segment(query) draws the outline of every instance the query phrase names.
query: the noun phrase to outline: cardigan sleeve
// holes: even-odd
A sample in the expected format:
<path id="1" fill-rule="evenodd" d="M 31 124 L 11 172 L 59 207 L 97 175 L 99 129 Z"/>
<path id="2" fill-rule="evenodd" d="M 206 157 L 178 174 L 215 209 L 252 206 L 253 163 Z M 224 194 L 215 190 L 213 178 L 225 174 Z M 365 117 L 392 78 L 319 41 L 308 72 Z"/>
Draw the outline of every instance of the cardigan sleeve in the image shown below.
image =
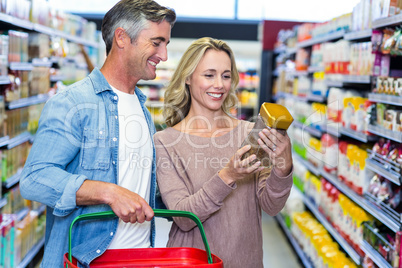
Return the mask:
<path id="1" fill-rule="evenodd" d="M 289 175 L 285 177 L 279 177 L 275 172 L 275 168 L 270 169 L 266 169 L 260 172 L 258 177 L 258 181 L 257 194 L 260 205 L 265 212 L 270 215 L 273 216 L 280 212 L 284 206 L 290 194 L 291 189 L 293 182 L 293 166 Z"/>
<path id="2" fill-rule="evenodd" d="M 203 222 L 222 207 L 224 200 L 236 187 L 236 185 L 232 186 L 227 185 L 216 173 L 204 183 L 202 187 L 197 192 L 193 192 L 193 188 L 188 175 L 187 170 L 182 170 L 178 161 L 178 156 L 164 146 L 158 135 L 154 135 L 156 151 L 157 167 L 157 180 L 162 199 L 168 209 L 175 210 L 188 211 L 197 215 L 200 219 Z M 192 220 L 185 218 L 177 217 L 173 219 L 181 230 L 186 231 L 193 229 L 196 225 Z M 179 157 L 186 159 L 186 156 Z M 180 146 L 179 143 L 174 146 Z M 190 169 L 189 172 L 195 172 Z"/>

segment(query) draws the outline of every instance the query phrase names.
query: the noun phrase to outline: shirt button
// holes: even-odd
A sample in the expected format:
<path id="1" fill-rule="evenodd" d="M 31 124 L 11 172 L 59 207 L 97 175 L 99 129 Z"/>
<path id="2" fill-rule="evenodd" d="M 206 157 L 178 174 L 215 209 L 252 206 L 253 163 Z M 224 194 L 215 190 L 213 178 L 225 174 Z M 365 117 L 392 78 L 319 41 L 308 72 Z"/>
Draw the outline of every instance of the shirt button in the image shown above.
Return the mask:
<path id="1" fill-rule="evenodd" d="M 114 136 L 113 141 L 117 141 L 117 138 L 115 137 Z"/>
<path id="2" fill-rule="evenodd" d="M 117 100 L 119 98 L 116 96 L 114 96 L 114 100 Z"/>
<path id="3" fill-rule="evenodd" d="M 119 116 L 115 116 L 115 119 L 119 118 L 117 117 Z"/>
<path id="4" fill-rule="evenodd" d="M 95 252 L 99 254 L 101 251 L 99 249 Z"/>
<path id="5" fill-rule="evenodd" d="M 110 236 L 113 236 L 113 232 L 112 233 L 111 231 Z"/>
<path id="6" fill-rule="evenodd" d="M 99 134 L 102 135 L 103 133 L 103 131 L 99 131 Z"/>
<path id="7" fill-rule="evenodd" d="M 115 165 L 117 163 L 114 161 L 112 161 L 113 165 Z"/>

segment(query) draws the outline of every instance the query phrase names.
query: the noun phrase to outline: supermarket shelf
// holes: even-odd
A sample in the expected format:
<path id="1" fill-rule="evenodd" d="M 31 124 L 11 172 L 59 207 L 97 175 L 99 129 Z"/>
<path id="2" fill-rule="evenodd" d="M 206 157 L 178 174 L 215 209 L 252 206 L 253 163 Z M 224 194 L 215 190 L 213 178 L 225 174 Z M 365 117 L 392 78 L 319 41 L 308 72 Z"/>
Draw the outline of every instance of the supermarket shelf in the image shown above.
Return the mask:
<path id="1" fill-rule="evenodd" d="M 371 82 L 371 76 L 367 75 L 342 75 L 338 77 L 337 76 L 337 80 L 328 79 L 324 82 L 326 82 L 327 86 L 332 87 L 343 87 L 344 84 L 370 84 Z"/>
<path id="2" fill-rule="evenodd" d="M 15 70 L 26 71 L 30 71 L 34 68 L 33 67 L 32 63 L 26 62 L 10 62 L 9 65 L 10 70 Z"/>
<path id="3" fill-rule="evenodd" d="M 324 67 L 320 66 L 309 66 L 308 68 L 308 72 L 312 73 L 317 72 L 324 72 L 325 68 L 324 70 Z"/>
<path id="4" fill-rule="evenodd" d="M 0 208 L 4 207 L 7 203 L 7 198 L 1 198 L 0 201 Z"/>
<path id="5" fill-rule="evenodd" d="M 295 160 L 301 163 L 311 172 L 318 176 L 321 174 L 321 171 L 308 161 L 299 156 L 297 153 L 293 153 L 293 158 L 297 159 Z"/>
<path id="6" fill-rule="evenodd" d="M 401 23 L 402 21 L 402 14 L 401 14 L 390 17 L 387 17 L 374 20 L 372 23 L 372 27 L 373 29 L 378 28 L 380 28 L 388 26 L 397 25 Z"/>
<path id="7" fill-rule="evenodd" d="M 28 214 L 30 210 L 28 207 L 25 207 L 16 213 L 17 217 L 17 220 L 18 222 L 23 220 Z"/>
<path id="8" fill-rule="evenodd" d="M 43 214 L 46 210 L 46 205 L 42 204 L 39 208 L 35 210 L 38 214 L 39 215 Z"/>
<path id="9" fill-rule="evenodd" d="M 370 84 L 371 82 L 371 76 L 367 75 L 344 75 L 343 78 L 343 83 L 363 84 Z"/>
<path id="10" fill-rule="evenodd" d="M 6 103 L 6 108 L 12 110 L 10 109 L 15 109 L 29 106 L 41 103 L 45 103 L 50 97 L 49 94 L 39 94 L 41 95 L 31 96 L 33 97 L 24 98 L 13 101 Z"/>
<path id="11" fill-rule="evenodd" d="M 296 54 L 297 50 L 297 47 L 292 47 L 294 48 L 287 48 L 286 51 L 286 55 L 288 56 L 292 56 L 290 55 Z"/>
<path id="12" fill-rule="evenodd" d="M 400 96 L 395 96 L 383 94 L 371 93 L 368 95 L 369 100 L 373 102 L 377 102 L 394 105 L 398 106 L 402 106 L 402 97 Z"/>
<path id="13" fill-rule="evenodd" d="M 45 238 L 43 237 L 44 238 L 40 239 L 38 243 L 30 250 L 17 267 L 18 268 L 24 268 L 28 266 L 33 259 L 38 253 L 42 247 L 43 247 L 45 242 Z"/>
<path id="14" fill-rule="evenodd" d="M 23 133 L 13 138 L 9 139 L 6 145 L 7 145 L 7 149 L 10 149 L 15 147 L 27 141 L 30 141 L 32 139 L 32 135 L 28 132 L 23 132 Z"/>
<path id="15" fill-rule="evenodd" d="M 397 132 L 379 127 L 375 125 L 368 125 L 368 131 L 371 133 L 387 138 L 397 142 L 402 143 L 402 132 Z"/>
<path id="16" fill-rule="evenodd" d="M 299 101 L 303 101 L 304 102 L 309 101 L 314 102 L 318 102 L 322 103 L 326 101 L 326 97 L 322 95 L 313 94 L 311 93 L 306 96 L 298 96 L 293 94 L 282 92 L 278 92 L 275 96 L 274 98 L 276 99 L 283 98 L 293 98 Z"/>
<path id="17" fill-rule="evenodd" d="M 372 247 L 369 243 L 364 240 L 363 240 L 360 246 L 361 248 L 365 253 L 365 254 L 369 256 L 371 260 L 373 260 L 375 264 L 382 268 L 392 268 L 392 267 L 376 250 L 372 248 Z"/>
<path id="18" fill-rule="evenodd" d="M 323 132 L 325 132 L 331 135 L 336 137 L 340 137 L 341 135 L 341 134 L 340 130 L 336 127 L 332 127 L 327 125 L 326 127 L 324 124 L 323 128 Z"/>
<path id="19" fill-rule="evenodd" d="M 144 86 L 157 86 L 162 87 L 169 83 L 169 80 L 166 80 L 163 79 L 159 80 L 140 80 L 137 84 L 139 87 Z"/>
<path id="20" fill-rule="evenodd" d="M 32 65 L 35 67 L 48 67 L 50 68 L 52 66 L 53 62 L 47 58 L 42 58 L 44 59 L 38 58 L 36 58 L 32 60 Z"/>
<path id="21" fill-rule="evenodd" d="M 330 41 L 334 41 L 340 39 L 345 35 L 345 31 L 344 30 L 340 30 L 335 32 L 334 32 L 321 37 L 314 38 L 310 40 L 308 40 L 297 43 L 297 47 L 299 48 L 303 48 L 312 46 L 312 45 L 326 42 Z"/>
<path id="22" fill-rule="evenodd" d="M 0 21 L 20 27 L 29 30 L 33 30 L 33 23 L 32 23 L 28 21 L 17 18 L 3 13 L 0 13 Z"/>
<path id="23" fill-rule="evenodd" d="M 66 76 L 64 75 L 51 75 L 50 77 L 50 81 L 52 82 L 56 82 L 65 80 L 66 78 Z"/>
<path id="24" fill-rule="evenodd" d="M 372 136 L 346 128 L 342 127 L 340 127 L 340 133 L 344 135 L 360 141 L 365 143 L 377 140 L 378 139 L 377 136 Z"/>
<path id="25" fill-rule="evenodd" d="M 372 34 L 372 29 L 369 29 L 365 30 L 349 32 L 344 35 L 344 39 L 350 41 L 356 41 L 364 39 L 368 39 L 371 38 Z"/>
<path id="26" fill-rule="evenodd" d="M 281 45 L 281 46 L 274 48 L 273 52 L 276 54 L 280 54 L 281 53 L 286 52 L 287 46 L 284 44 Z"/>
<path id="27" fill-rule="evenodd" d="M 398 175 L 393 172 L 386 169 L 382 166 L 381 166 L 375 161 L 369 158 L 366 160 L 367 167 L 374 172 L 389 180 L 395 184 L 399 186 L 401 185 L 400 179 L 400 175 Z"/>
<path id="28" fill-rule="evenodd" d="M 393 231 L 396 232 L 401 228 L 401 221 L 395 221 L 388 216 L 383 211 L 376 207 L 363 197 L 359 195 L 350 189 L 345 184 L 340 181 L 334 176 L 325 172 L 324 170 L 321 170 L 321 175 L 337 188 L 339 190 L 364 209 Z"/>
<path id="29" fill-rule="evenodd" d="M 52 28 L 21 19 L 2 13 L 0 13 L 0 21 L 28 30 L 33 31 L 31 30 L 35 31 L 49 35 L 61 37 L 73 42 L 97 48 L 98 47 L 98 43 L 89 41 L 83 38 L 77 37 Z"/>
<path id="30" fill-rule="evenodd" d="M 326 101 L 326 97 L 321 95 L 312 94 L 308 94 L 306 98 L 307 98 L 308 101 L 317 102 L 324 103 L 322 102 Z"/>
<path id="31" fill-rule="evenodd" d="M 304 131 L 306 131 L 312 135 L 316 137 L 320 137 L 322 136 L 322 132 L 319 130 L 313 127 L 307 126 L 309 125 L 304 125 L 304 124 L 298 121 L 294 121 L 293 124 L 294 126 L 303 130 Z"/>
<path id="32" fill-rule="evenodd" d="M 339 80 L 331 80 L 327 79 L 329 80 L 325 80 L 325 82 L 328 88 L 329 87 L 343 87 L 343 81 Z"/>
<path id="33" fill-rule="evenodd" d="M 0 147 L 3 147 L 8 145 L 10 138 L 9 140 L 9 136 L 3 136 L 5 137 L 1 137 L 0 140 Z"/>
<path id="34" fill-rule="evenodd" d="M 164 106 L 164 102 L 162 101 L 148 101 L 144 104 L 148 107 L 155 108 L 162 108 Z"/>
<path id="35" fill-rule="evenodd" d="M 6 75 L 2 76 L 0 76 L 0 85 L 6 85 L 11 83 L 11 82 L 8 76 Z"/>
<path id="36" fill-rule="evenodd" d="M 309 72 L 307 71 L 293 71 L 295 72 L 290 72 L 288 73 L 294 76 L 308 76 L 309 74 Z"/>
<path id="37" fill-rule="evenodd" d="M 275 216 L 275 218 L 287 237 L 294 249 L 296 253 L 300 259 L 302 263 L 305 268 L 312 268 L 314 267 L 311 263 L 308 258 L 303 251 L 297 241 L 296 241 L 284 222 L 283 217 L 279 214 Z"/>
<path id="38" fill-rule="evenodd" d="M 338 243 L 353 260 L 359 266 L 361 262 L 361 258 L 359 254 L 355 251 L 353 247 L 349 245 L 349 244 L 328 221 L 316 207 L 307 197 L 303 195 L 303 200 L 306 205 L 309 209 L 315 216 L 317 219 L 325 228 Z"/>
<path id="39" fill-rule="evenodd" d="M 3 187 L 7 189 L 9 189 L 11 188 L 19 182 L 21 173 L 22 173 L 22 169 L 20 169 L 17 173 L 10 177 L 4 182 L 3 183 Z"/>

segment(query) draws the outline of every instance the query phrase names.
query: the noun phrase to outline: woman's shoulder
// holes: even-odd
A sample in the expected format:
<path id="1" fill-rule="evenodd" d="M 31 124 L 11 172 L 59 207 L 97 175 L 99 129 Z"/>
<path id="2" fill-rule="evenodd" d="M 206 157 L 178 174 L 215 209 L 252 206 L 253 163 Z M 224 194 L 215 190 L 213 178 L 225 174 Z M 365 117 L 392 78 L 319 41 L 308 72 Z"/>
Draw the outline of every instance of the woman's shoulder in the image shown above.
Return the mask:
<path id="1" fill-rule="evenodd" d="M 154 135 L 154 140 L 159 142 L 163 144 L 164 143 L 169 142 L 172 140 L 176 140 L 178 135 L 180 135 L 180 131 L 177 130 L 172 127 L 168 127 L 164 129 L 156 132 Z"/>

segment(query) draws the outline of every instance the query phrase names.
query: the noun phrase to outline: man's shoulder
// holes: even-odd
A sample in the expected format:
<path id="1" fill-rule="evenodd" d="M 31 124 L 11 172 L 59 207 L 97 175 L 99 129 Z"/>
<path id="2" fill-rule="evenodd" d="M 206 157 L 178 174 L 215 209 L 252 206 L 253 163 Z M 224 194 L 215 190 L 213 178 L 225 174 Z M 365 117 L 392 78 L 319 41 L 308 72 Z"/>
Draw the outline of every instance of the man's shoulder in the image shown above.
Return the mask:
<path id="1" fill-rule="evenodd" d="M 59 98 L 63 98 L 61 99 L 67 98 L 74 102 L 90 102 L 92 98 L 96 98 L 96 94 L 92 83 L 89 77 L 87 77 L 70 85 L 63 89 L 61 89 L 54 97 L 56 101 Z"/>

